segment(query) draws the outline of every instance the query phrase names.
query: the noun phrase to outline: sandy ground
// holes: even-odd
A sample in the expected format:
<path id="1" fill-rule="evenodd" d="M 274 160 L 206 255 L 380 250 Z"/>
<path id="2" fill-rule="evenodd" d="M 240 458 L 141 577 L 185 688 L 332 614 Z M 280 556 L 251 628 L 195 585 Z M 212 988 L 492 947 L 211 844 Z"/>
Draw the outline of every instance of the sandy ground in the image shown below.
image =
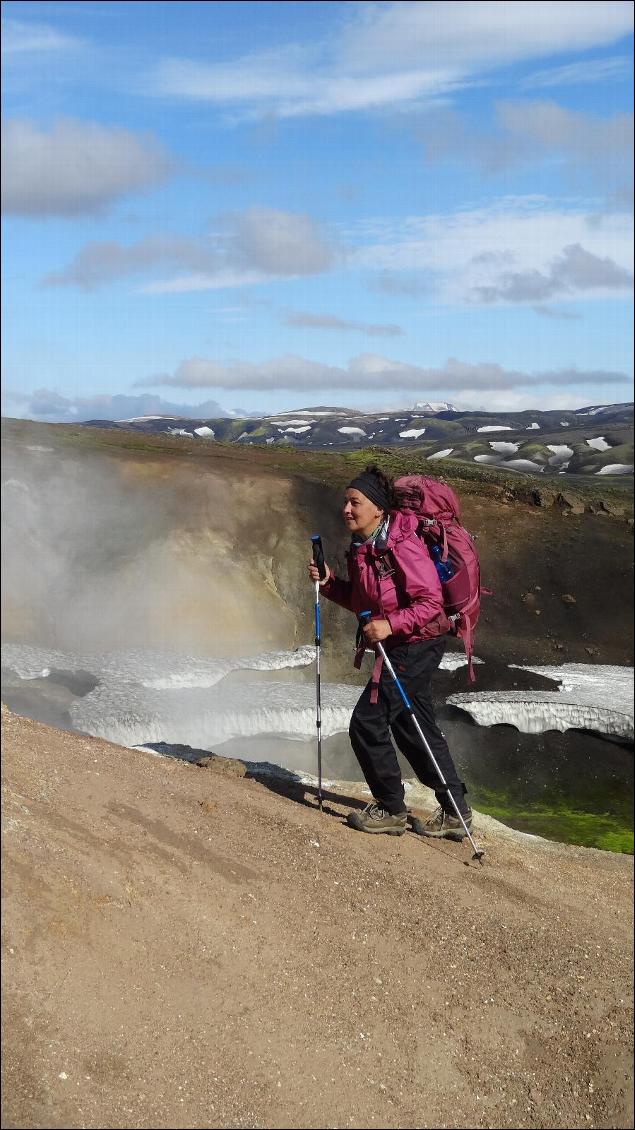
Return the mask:
<path id="1" fill-rule="evenodd" d="M 632 1127 L 632 858 L 521 837 L 481 816 L 474 831 L 487 854 L 481 867 L 464 844 L 361 835 L 343 825 L 346 799 L 330 795 L 321 815 L 310 789 L 285 790 L 216 766 L 200 768 L 36 724 L 3 711 L 4 888 L 3 976 L 3 1127 L 475 1127 Z"/>

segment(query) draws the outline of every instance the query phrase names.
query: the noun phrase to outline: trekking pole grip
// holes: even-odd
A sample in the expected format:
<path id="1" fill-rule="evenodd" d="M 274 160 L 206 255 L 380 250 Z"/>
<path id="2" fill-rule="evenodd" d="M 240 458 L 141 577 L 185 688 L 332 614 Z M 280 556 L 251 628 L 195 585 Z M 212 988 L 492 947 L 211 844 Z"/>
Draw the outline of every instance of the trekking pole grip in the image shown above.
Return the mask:
<path id="1" fill-rule="evenodd" d="M 326 570 L 323 547 L 320 535 L 316 534 L 311 536 L 313 556 L 313 561 L 318 571 L 320 582 L 326 578 Z"/>

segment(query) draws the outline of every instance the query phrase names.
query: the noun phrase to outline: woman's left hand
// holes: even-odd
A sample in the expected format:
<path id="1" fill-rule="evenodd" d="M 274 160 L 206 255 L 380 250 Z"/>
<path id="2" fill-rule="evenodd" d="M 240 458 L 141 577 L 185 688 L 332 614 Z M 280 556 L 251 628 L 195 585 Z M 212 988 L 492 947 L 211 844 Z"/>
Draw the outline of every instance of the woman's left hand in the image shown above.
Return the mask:
<path id="1" fill-rule="evenodd" d="M 364 634 L 367 642 L 372 644 L 383 640 L 392 634 L 392 630 L 389 621 L 385 619 L 377 619 L 369 622 L 363 629 Z"/>

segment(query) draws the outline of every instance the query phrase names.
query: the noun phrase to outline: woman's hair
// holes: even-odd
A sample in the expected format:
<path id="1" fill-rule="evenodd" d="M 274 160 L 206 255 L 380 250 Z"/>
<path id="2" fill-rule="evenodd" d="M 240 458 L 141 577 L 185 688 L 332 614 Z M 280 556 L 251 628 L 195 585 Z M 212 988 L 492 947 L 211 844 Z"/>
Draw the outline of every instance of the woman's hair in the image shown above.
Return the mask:
<path id="1" fill-rule="evenodd" d="M 381 470 L 377 464 L 366 465 L 365 472 L 374 475 L 378 481 L 379 485 L 389 501 L 389 505 L 386 509 L 393 509 L 396 503 L 394 492 L 393 478 L 388 476 Z"/>
<path id="2" fill-rule="evenodd" d="M 394 508 L 396 504 L 393 487 L 393 480 L 383 473 L 375 463 L 366 466 L 365 470 L 355 477 L 349 485 L 349 488 L 356 488 L 380 508 L 386 512 Z"/>

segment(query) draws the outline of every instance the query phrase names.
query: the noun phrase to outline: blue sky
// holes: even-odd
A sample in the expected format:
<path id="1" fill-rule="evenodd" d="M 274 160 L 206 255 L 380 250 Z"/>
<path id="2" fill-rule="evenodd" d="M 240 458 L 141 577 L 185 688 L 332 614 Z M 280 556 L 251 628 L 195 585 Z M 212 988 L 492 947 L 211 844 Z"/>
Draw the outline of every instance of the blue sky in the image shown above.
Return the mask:
<path id="1" fill-rule="evenodd" d="M 467 408 L 577 407 L 632 399 L 632 4 L 621 2 L 396 2 L 107 2 L 3 3 L 3 414 L 49 420 L 121 417 L 164 411 L 212 415 L 234 410 L 268 413 L 313 404 L 339 404 L 360 409 L 408 407 L 423 399 L 443 399 Z"/>

